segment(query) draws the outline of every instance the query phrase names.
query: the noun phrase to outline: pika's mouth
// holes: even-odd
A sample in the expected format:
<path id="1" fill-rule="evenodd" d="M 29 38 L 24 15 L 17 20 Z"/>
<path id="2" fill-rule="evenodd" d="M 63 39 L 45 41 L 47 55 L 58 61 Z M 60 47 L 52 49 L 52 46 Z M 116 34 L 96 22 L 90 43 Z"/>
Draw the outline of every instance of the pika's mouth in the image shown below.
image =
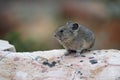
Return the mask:
<path id="1" fill-rule="evenodd" d="M 57 39 L 58 38 L 57 34 L 54 34 L 53 37 Z"/>
<path id="2" fill-rule="evenodd" d="M 63 40 L 62 36 L 55 34 L 54 33 L 54 38 L 55 38 L 59 41 L 63 41 Z"/>

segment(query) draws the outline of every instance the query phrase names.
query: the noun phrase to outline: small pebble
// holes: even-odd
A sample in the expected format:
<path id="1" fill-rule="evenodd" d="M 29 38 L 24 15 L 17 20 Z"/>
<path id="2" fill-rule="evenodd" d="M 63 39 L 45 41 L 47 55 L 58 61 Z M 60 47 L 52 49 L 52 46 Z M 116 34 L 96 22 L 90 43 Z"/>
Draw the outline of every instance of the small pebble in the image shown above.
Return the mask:
<path id="1" fill-rule="evenodd" d="M 72 66 L 73 66 L 73 64 L 69 65 Z"/>
<path id="2" fill-rule="evenodd" d="M 81 71 L 78 71 L 78 74 L 82 75 Z"/>
<path id="3" fill-rule="evenodd" d="M 49 63 L 48 66 L 51 67 L 56 66 L 54 65 Z"/>
<path id="4" fill-rule="evenodd" d="M 95 57 L 89 57 L 89 59 L 93 59 Z"/>
<path id="5" fill-rule="evenodd" d="M 80 62 L 83 62 L 83 60 L 80 60 Z"/>
<path id="6" fill-rule="evenodd" d="M 91 64 L 95 64 L 99 62 L 96 60 L 91 60 L 89 61 Z"/>
<path id="7" fill-rule="evenodd" d="M 85 55 L 81 55 L 81 57 L 87 57 Z"/>
<path id="8" fill-rule="evenodd" d="M 52 64 L 55 65 L 56 63 L 57 62 L 53 61 Z"/>
<path id="9" fill-rule="evenodd" d="M 43 64 L 44 65 L 50 64 L 47 62 L 49 61 L 44 61 Z"/>
<path id="10" fill-rule="evenodd" d="M 45 61 L 44 60 L 43 65 L 46 65 L 50 67 L 54 67 L 56 63 L 54 60 L 52 63 L 47 62 L 49 61 Z"/>

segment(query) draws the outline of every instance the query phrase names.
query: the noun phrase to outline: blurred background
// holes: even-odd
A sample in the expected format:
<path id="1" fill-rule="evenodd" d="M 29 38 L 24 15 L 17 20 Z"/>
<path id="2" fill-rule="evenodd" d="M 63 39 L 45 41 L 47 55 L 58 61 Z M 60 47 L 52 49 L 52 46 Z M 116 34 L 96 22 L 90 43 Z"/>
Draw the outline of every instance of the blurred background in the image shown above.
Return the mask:
<path id="1" fill-rule="evenodd" d="M 30 51 L 43 50 L 58 49 L 63 47 L 53 38 L 53 34 L 56 29 L 57 28 L 64 24 L 69 20 L 71 20 L 87 26 L 89 28 L 94 32 L 96 36 L 96 40 L 94 48 L 97 49 L 109 49 L 113 48 L 116 49 L 120 49 L 120 0 L 4 0 L 0 0 L 0 39 L 8 40 L 11 44 L 15 45 L 17 51 Z"/>

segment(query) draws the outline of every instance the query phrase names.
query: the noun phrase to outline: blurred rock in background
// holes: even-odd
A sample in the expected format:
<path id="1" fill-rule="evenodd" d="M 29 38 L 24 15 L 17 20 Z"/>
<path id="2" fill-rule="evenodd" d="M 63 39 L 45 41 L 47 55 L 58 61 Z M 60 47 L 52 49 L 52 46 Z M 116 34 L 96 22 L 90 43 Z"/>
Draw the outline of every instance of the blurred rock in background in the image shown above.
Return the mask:
<path id="1" fill-rule="evenodd" d="M 119 38 L 120 30 L 120 1 L 118 0 L 106 0 L 102 1 L 98 0 L 94 1 L 90 0 L 79 0 L 81 1 L 75 0 L 71 0 L 67 1 L 61 0 L 50 0 L 52 1 L 46 0 L 47 1 L 39 0 L 33 0 L 35 1 L 29 0 L 21 0 L 19 1 L 12 0 L 8 1 L 1 1 L 0 4 L 0 35 L 1 39 L 5 39 L 9 41 L 16 47 L 17 51 L 25 51 L 42 50 L 58 48 L 61 48 L 60 44 L 53 38 L 53 34 L 56 29 L 57 28 L 62 25 L 63 25 L 69 20 L 77 21 L 81 24 L 85 25 L 95 32 L 96 38 L 95 49 L 109 48 L 113 48 L 120 49 L 120 36 Z"/>

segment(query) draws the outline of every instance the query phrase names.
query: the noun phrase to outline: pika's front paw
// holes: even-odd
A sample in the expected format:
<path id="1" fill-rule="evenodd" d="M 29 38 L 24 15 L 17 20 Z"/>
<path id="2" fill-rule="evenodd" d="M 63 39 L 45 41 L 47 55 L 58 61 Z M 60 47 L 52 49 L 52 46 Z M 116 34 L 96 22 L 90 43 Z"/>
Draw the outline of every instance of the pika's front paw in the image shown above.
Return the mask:
<path id="1" fill-rule="evenodd" d="M 81 56 L 80 55 L 80 53 L 76 52 L 74 56 L 75 57 Z"/>

